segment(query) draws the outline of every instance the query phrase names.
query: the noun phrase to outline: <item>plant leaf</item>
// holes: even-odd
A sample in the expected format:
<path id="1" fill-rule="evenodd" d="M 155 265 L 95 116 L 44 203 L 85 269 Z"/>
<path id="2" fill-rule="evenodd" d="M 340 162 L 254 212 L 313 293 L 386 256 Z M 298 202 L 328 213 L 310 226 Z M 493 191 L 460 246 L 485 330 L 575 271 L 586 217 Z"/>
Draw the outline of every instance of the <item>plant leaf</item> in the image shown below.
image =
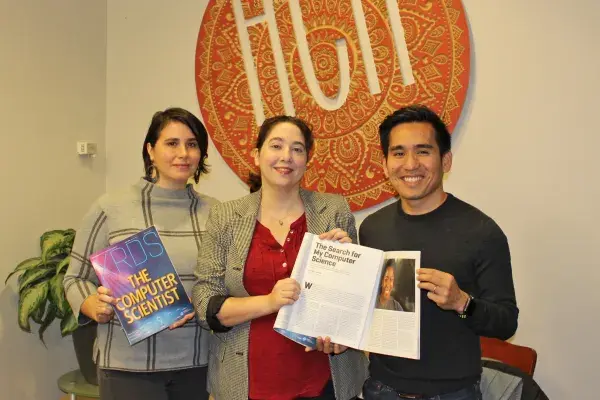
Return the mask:
<path id="1" fill-rule="evenodd" d="M 76 233 L 77 232 L 73 229 L 68 229 L 64 231 L 65 238 L 64 236 L 64 246 L 65 250 L 68 250 L 67 253 L 70 253 L 73 245 Z"/>
<path id="2" fill-rule="evenodd" d="M 71 255 L 67 256 L 59 262 L 58 263 L 56 267 L 56 273 L 59 274 L 63 269 L 67 268 L 70 262 L 70 256 Z"/>
<path id="3" fill-rule="evenodd" d="M 73 313 L 70 313 L 64 317 L 61 321 L 61 333 L 62 337 L 66 336 L 66 335 L 70 334 L 78 328 L 78 323 Z"/>
<path id="4" fill-rule="evenodd" d="M 49 303 L 48 307 L 47 312 L 43 320 L 40 324 L 40 327 L 38 333 L 40 339 L 45 346 L 44 338 L 43 340 L 43 335 L 45 331 L 52 323 L 56 318 L 57 314 L 56 315 L 57 310 L 55 306 L 51 303 Z"/>
<path id="5" fill-rule="evenodd" d="M 30 315 L 40 307 L 47 299 L 50 281 L 44 281 L 36 285 L 26 288 L 20 295 L 18 309 L 18 322 L 21 329 L 27 332 L 31 332 L 29 320 Z"/>
<path id="6" fill-rule="evenodd" d="M 21 292 L 28 287 L 37 282 L 54 274 L 55 270 L 55 266 L 51 265 L 29 270 L 22 274 L 19 278 L 19 292 Z"/>
<path id="7" fill-rule="evenodd" d="M 47 302 L 49 301 L 44 301 L 37 309 L 32 312 L 31 317 L 33 321 L 39 324 L 41 324 L 42 323 L 44 319 L 44 315 L 46 310 L 46 306 L 51 303 Z"/>
<path id="8" fill-rule="evenodd" d="M 70 251 L 70 247 L 72 246 L 72 229 L 67 230 L 54 230 L 46 232 L 40 237 L 41 257 L 44 264 L 53 257 L 54 257 L 61 253 L 68 255 Z"/>
<path id="9" fill-rule="evenodd" d="M 68 314 L 72 312 L 71 308 L 68 302 L 66 301 L 64 293 L 63 282 L 65 274 L 63 273 L 59 273 L 53 277 L 50 281 L 49 298 L 51 303 L 57 308 L 58 312 L 57 311 L 58 316 L 62 318 Z"/>
<path id="10" fill-rule="evenodd" d="M 60 301 L 60 306 L 57 306 L 57 317 L 61 319 L 62 319 L 68 314 L 73 313 L 71 307 L 66 298 L 63 298 L 61 302 Z M 64 310 L 65 311 L 60 311 L 60 310 Z"/>
<path id="11" fill-rule="evenodd" d="M 5 281 L 5 285 L 6 284 L 10 277 L 14 274 L 18 272 L 21 272 L 26 271 L 30 269 L 38 267 L 42 263 L 42 259 L 39 257 L 33 257 L 35 258 L 30 258 L 25 260 L 18 264 L 16 268 L 8 275 Z"/>

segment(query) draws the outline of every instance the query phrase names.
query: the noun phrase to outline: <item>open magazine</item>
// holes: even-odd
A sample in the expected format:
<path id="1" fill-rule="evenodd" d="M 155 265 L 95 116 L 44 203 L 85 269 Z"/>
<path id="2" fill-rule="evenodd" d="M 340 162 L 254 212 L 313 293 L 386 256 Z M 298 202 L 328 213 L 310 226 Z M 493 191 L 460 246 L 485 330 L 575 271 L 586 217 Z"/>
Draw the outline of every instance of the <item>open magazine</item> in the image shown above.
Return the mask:
<path id="1" fill-rule="evenodd" d="M 316 337 L 331 337 L 331 342 L 370 352 L 414 359 L 420 359 L 420 300 L 416 271 L 420 266 L 420 251 L 383 251 L 355 244 L 321 240 L 314 234 L 306 233 L 303 240 L 291 277 L 297 280 L 301 287 L 300 297 L 295 303 L 281 308 L 276 319 L 274 329 L 281 334 L 303 345 L 310 347 L 316 347 Z"/>
<path id="2" fill-rule="evenodd" d="M 93 254 L 89 258 L 101 284 L 111 290 L 118 303 L 113 307 L 131 346 L 164 329 L 194 310 L 180 279 L 168 255 L 156 228 L 153 226 Z"/>

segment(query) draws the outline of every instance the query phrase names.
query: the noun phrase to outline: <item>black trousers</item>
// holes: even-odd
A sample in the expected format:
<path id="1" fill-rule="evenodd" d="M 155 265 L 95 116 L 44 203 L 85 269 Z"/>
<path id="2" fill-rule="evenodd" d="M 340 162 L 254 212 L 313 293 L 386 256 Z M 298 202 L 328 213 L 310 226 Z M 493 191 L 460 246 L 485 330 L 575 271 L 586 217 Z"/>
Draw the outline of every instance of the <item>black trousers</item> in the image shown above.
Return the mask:
<path id="1" fill-rule="evenodd" d="M 332 381 L 330 380 L 329 380 L 320 395 L 316 397 L 301 397 L 294 399 L 297 400 L 336 400 Z"/>
<path id="2" fill-rule="evenodd" d="M 134 372 L 103 369 L 98 369 L 98 378 L 100 393 L 100 400 L 208 400 L 206 385 L 207 367 L 199 367 L 172 371 L 150 372 Z"/>
<path id="3" fill-rule="evenodd" d="M 296 399 L 298 400 L 336 400 L 332 381 L 330 380 L 329 380 L 326 385 L 322 392 L 319 396 L 315 397 L 307 398 L 304 397 Z"/>

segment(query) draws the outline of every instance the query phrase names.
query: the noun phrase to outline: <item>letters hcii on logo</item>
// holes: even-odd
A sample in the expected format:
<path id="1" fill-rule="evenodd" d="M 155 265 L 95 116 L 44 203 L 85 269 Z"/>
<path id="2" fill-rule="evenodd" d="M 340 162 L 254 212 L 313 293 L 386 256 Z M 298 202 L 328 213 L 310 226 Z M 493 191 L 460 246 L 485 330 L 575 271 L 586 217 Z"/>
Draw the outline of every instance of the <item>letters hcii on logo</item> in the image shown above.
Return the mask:
<path id="1" fill-rule="evenodd" d="M 386 115 L 403 106 L 416 103 L 425 104 L 439 113 L 452 130 L 460 116 L 469 83 L 469 35 L 461 0 L 217 0 L 208 3 L 200 28 L 196 52 L 196 87 L 203 119 L 219 152 L 237 175 L 245 181 L 251 171 L 256 172 L 250 154 L 259 128 L 265 118 L 281 114 L 298 116 L 311 124 L 317 140 L 303 184 L 307 189 L 343 194 L 353 210 L 367 208 L 393 196 L 394 192 L 382 172 L 382 156 L 379 145 L 378 125 Z"/>

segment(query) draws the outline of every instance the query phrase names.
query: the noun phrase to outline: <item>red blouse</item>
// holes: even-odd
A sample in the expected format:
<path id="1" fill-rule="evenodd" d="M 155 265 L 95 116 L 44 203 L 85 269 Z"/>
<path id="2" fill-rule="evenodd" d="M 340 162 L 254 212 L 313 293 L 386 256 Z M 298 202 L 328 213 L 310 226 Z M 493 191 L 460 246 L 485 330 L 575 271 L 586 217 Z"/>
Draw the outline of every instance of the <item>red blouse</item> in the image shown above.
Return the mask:
<path id="1" fill-rule="evenodd" d="M 248 359 L 249 365 L 249 398 L 253 400 L 290 400 L 300 397 L 315 397 L 319 396 L 330 378 L 330 369 L 328 355 L 317 351 L 305 352 L 304 347 L 275 332 L 273 328 L 277 313 L 253 319 L 250 325 Z M 271 234 L 270 230 L 257 221 L 244 270 L 244 286 L 248 293 L 253 296 L 269 294 L 278 280 L 290 277 L 304 234 L 307 230 L 306 217 L 303 215 L 290 225 L 290 230 L 282 247 Z"/>

